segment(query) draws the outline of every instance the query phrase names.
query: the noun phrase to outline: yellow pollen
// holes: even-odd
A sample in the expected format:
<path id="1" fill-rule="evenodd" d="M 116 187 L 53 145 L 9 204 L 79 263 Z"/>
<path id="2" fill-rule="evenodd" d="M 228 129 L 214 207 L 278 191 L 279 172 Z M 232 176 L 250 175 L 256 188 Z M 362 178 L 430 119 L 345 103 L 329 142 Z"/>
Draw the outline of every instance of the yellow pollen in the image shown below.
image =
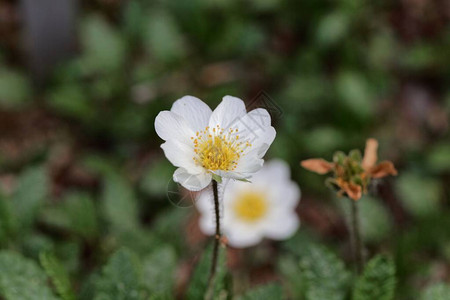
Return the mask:
<path id="1" fill-rule="evenodd" d="M 195 154 L 194 161 L 199 165 L 210 171 L 214 171 L 218 170 L 225 171 L 232 171 L 236 169 L 238 162 L 246 147 L 250 147 L 252 145 L 248 141 L 240 142 L 239 137 L 232 134 L 233 129 L 229 129 L 229 132 L 224 134 L 224 130 L 217 125 L 217 130 L 213 127 L 211 132 L 207 126 L 204 131 L 196 132 L 195 140 L 193 141 Z"/>
<path id="2" fill-rule="evenodd" d="M 248 222 L 253 222 L 258 220 L 262 218 L 266 214 L 268 209 L 268 205 L 267 200 L 264 193 L 252 191 L 245 191 L 238 195 L 234 201 L 233 206 L 233 210 L 236 216 L 241 219 Z"/>

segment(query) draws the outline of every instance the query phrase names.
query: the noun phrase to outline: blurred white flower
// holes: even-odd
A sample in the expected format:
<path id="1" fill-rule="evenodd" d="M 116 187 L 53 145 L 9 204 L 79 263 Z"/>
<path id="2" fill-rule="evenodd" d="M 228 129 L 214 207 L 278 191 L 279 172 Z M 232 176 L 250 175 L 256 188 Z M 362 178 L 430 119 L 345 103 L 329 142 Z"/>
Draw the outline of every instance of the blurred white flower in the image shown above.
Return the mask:
<path id="1" fill-rule="evenodd" d="M 161 146 L 168 160 L 178 168 L 173 175 L 174 181 L 179 183 L 188 190 L 198 191 L 204 188 L 211 182 L 213 174 L 224 178 L 243 179 L 250 178 L 252 174 L 260 169 L 264 163 L 262 158 L 273 141 L 276 134 L 275 130 L 271 125 L 271 117 L 265 109 L 258 108 L 247 113 L 244 102 L 240 99 L 226 95 L 217 108 L 213 111 L 203 102 L 199 99 L 191 96 L 185 96 L 174 103 L 170 111 L 161 111 L 155 119 L 155 128 L 157 133 L 165 142 Z"/>
<path id="2" fill-rule="evenodd" d="M 222 230 L 228 241 L 229 245 L 238 248 L 253 246 L 261 241 L 264 237 L 276 240 L 283 240 L 293 235 L 298 228 L 300 223 L 295 209 L 300 199 L 300 190 L 297 184 L 291 181 L 289 166 L 281 160 L 273 160 L 266 163 L 260 171 L 253 175 L 251 183 L 235 181 L 229 181 L 226 187 L 221 210 Z M 215 219 L 211 191 L 205 190 L 198 197 L 196 205 L 201 215 L 200 222 L 200 228 L 205 234 L 212 235 L 215 231 Z"/>

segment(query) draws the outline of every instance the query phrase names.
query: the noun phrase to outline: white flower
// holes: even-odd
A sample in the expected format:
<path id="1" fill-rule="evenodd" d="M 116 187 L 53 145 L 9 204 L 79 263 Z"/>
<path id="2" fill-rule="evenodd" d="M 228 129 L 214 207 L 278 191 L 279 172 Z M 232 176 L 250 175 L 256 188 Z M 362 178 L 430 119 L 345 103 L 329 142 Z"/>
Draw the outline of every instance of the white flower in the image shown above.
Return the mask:
<path id="1" fill-rule="evenodd" d="M 271 117 L 265 109 L 258 108 L 247 113 L 244 102 L 236 97 L 225 96 L 217 108 L 213 111 L 203 102 L 199 99 L 191 96 L 185 96 L 174 103 L 170 111 L 161 111 L 155 119 L 155 128 L 157 133 L 165 142 L 161 146 L 168 160 L 178 168 L 173 175 L 174 181 L 179 183 L 188 190 L 198 191 L 204 188 L 211 182 L 213 174 L 226 178 L 241 179 L 250 178 L 252 174 L 260 169 L 263 164 L 263 157 L 276 135 L 275 129 L 271 125 Z"/>
<path id="2" fill-rule="evenodd" d="M 239 248 L 252 246 L 260 242 L 264 237 L 276 240 L 282 240 L 288 238 L 298 229 L 300 222 L 295 210 L 300 198 L 300 190 L 297 184 L 290 180 L 290 171 L 288 166 L 284 161 L 274 160 L 266 163 L 262 169 L 253 176 L 251 183 L 231 181 L 226 185 L 226 192 L 223 197 L 221 216 L 223 234 L 227 237 L 229 245 Z M 205 190 L 198 197 L 196 205 L 201 215 L 199 226 L 205 234 L 212 235 L 215 231 L 215 219 L 211 191 Z"/>

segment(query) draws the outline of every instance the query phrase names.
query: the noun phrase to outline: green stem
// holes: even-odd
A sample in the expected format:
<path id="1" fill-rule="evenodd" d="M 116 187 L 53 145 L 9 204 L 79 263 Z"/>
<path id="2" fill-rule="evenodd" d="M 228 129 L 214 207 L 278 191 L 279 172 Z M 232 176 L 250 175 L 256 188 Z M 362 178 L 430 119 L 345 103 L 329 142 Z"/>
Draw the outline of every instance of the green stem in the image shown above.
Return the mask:
<path id="1" fill-rule="evenodd" d="M 352 229 L 353 251 L 355 259 L 355 263 L 357 274 L 361 274 L 363 267 L 364 263 L 363 252 L 363 247 L 361 238 L 360 233 L 360 227 L 358 209 L 357 205 L 357 201 L 350 199 L 349 200 L 351 201 L 352 211 Z"/>
<path id="2" fill-rule="evenodd" d="M 214 291 L 214 280 L 216 272 L 217 266 L 220 242 L 221 239 L 220 222 L 219 195 L 218 194 L 218 184 L 216 180 L 212 180 L 212 185 L 214 202 L 215 220 L 216 226 L 213 252 L 212 255 L 212 260 L 209 278 L 208 281 L 208 286 L 206 294 L 204 299 L 212 299 Z"/>

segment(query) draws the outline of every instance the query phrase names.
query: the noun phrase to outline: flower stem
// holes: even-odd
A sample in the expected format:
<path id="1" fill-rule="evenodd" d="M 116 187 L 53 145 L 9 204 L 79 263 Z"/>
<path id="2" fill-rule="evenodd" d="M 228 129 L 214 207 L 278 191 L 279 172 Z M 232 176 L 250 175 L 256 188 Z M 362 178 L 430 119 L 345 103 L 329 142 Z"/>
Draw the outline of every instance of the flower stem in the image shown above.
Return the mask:
<path id="1" fill-rule="evenodd" d="M 209 278 L 208 281 L 208 286 L 206 294 L 204 299 L 212 299 L 214 291 L 214 280 L 216 272 L 218 259 L 219 255 L 219 249 L 221 237 L 220 224 L 220 214 L 219 203 L 218 186 L 218 182 L 212 179 L 212 185 L 214 202 L 215 220 L 216 229 L 215 232 L 214 246 L 212 256 L 212 260 Z"/>
<path id="2" fill-rule="evenodd" d="M 361 274 L 363 267 L 364 263 L 363 252 L 363 247 L 359 229 L 360 229 L 358 209 L 357 205 L 357 201 L 350 199 L 349 200 L 351 201 L 352 211 L 351 216 L 352 214 L 352 232 L 353 250 L 357 274 Z"/>

